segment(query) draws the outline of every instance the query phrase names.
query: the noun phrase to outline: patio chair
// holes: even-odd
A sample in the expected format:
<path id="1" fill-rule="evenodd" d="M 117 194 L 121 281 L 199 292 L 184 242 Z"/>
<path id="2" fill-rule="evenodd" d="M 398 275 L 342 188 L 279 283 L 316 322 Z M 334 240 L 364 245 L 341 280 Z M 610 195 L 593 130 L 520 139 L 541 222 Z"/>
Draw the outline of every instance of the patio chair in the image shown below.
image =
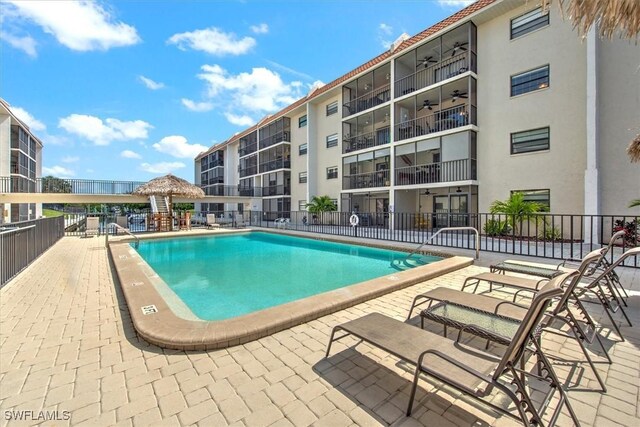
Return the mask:
<path id="1" fill-rule="evenodd" d="M 84 237 L 87 237 L 89 235 L 95 235 L 99 236 L 100 234 L 100 218 L 98 217 L 86 217 L 85 222 L 86 222 L 85 227 L 85 232 Z"/>
<path id="2" fill-rule="evenodd" d="M 246 225 L 243 214 L 241 213 L 235 213 L 233 222 L 235 227 L 246 227 Z"/>
<path id="3" fill-rule="evenodd" d="M 333 328 L 325 357 L 329 355 L 332 343 L 350 335 L 390 353 L 404 361 L 416 366 L 407 409 L 407 417 L 411 414 L 418 383 L 422 374 L 430 376 L 480 401 L 499 412 L 518 419 L 526 426 L 542 425 L 541 414 L 532 401 L 527 388 L 528 378 L 533 377 L 550 382 L 549 394 L 559 391 L 560 398 L 551 417 L 550 425 L 554 425 L 562 407 L 566 406 L 574 423 L 580 425 L 577 417 L 552 367 L 536 339 L 537 328 L 551 299 L 562 294 L 561 284 L 567 277 L 563 275 L 547 283 L 536 295 L 503 356 L 499 358 L 483 351 L 463 345 L 459 340 L 454 341 L 377 313 L 371 313 Z M 517 417 L 504 408 L 486 400 L 494 390 L 502 392 L 514 403 L 518 413 Z M 517 367 L 522 364 L 530 341 L 533 347 L 541 377 Z M 543 401 L 546 406 L 551 399 L 548 395 Z M 336 337 L 337 331 L 344 331 L 342 335 Z"/>
<path id="4" fill-rule="evenodd" d="M 424 318 L 444 325 L 444 335 L 447 336 L 447 326 L 467 330 L 473 334 L 476 330 L 470 323 L 486 322 L 485 328 L 481 329 L 479 335 L 487 339 L 487 349 L 490 340 L 507 346 L 512 338 L 508 333 L 510 329 L 508 325 L 510 321 L 522 322 L 528 308 L 527 306 L 488 296 L 471 294 L 463 291 L 443 287 L 439 287 L 416 297 L 409 313 L 408 320 L 417 305 L 428 302 L 430 306 L 421 312 L 421 327 L 424 327 Z M 588 265 L 586 263 L 583 270 L 564 274 L 565 279 L 558 278 L 564 285 L 564 292 L 552 311 L 548 312 L 541 324 L 541 331 L 572 339 L 576 341 L 592 370 L 603 392 L 608 391 L 584 345 L 584 341 L 590 344 L 596 339 L 609 363 L 613 363 L 599 336 L 595 323 L 574 293 Z M 579 321 L 570 309 L 570 301 L 576 306 L 582 317 Z M 569 326 L 568 331 L 563 331 L 562 326 Z M 502 319 L 508 323 L 506 328 L 502 324 Z M 420 303 L 415 302 L 419 300 L 425 300 Z M 593 254 L 594 259 L 599 254 Z"/>
<path id="5" fill-rule="evenodd" d="M 221 226 L 220 224 L 216 223 L 216 215 L 212 213 L 210 214 L 206 214 L 206 225 L 208 229 L 213 228 L 220 228 Z"/>

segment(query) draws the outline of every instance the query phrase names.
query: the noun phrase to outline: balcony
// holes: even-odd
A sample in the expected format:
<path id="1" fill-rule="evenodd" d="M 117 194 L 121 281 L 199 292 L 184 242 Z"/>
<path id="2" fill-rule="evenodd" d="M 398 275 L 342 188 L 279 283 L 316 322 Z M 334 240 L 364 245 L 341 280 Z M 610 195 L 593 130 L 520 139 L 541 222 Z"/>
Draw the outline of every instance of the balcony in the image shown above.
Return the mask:
<path id="1" fill-rule="evenodd" d="M 462 159 L 457 160 L 403 167 L 395 169 L 395 185 L 409 185 L 452 182 L 470 180 L 476 180 L 476 163 L 475 159 Z"/>
<path id="2" fill-rule="evenodd" d="M 356 135 L 352 137 L 346 136 L 343 141 L 343 153 L 346 153 L 382 145 L 390 143 L 390 127 L 388 126 L 376 130 L 372 132 Z"/>
<path id="3" fill-rule="evenodd" d="M 383 187 L 390 185 L 390 170 L 380 170 L 380 171 L 343 176 L 343 190 L 364 188 Z"/>
<path id="4" fill-rule="evenodd" d="M 269 147 L 282 142 L 290 142 L 290 136 L 289 132 L 283 131 L 284 132 L 279 132 L 274 135 L 268 137 L 260 140 L 259 145 L 261 150 L 262 149 Z"/>
<path id="5" fill-rule="evenodd" d="M 239 150 L 238 149 L 239 157 L 241 157 L 246 156 L 253 153 L 257 151 L 258 146 L 257 142 L 255 142 L 245 145 L 241 144 Z"/>
<path id="6" fill-rule="evenodd" d="M 400 97 L 421 89 L 464 73 L 470 70 L 476 73 L 476 55 L 466 51 L 453 57 L 445 59 L 433 65 L 420 69 L 414 73 L 400 79 L 395 82 L 395 97 Z"/>
<path id="7" fill-rule="evenodd" d="M 279 169 L 290 169 L 291 165 L 290 164 L 290 158 L 282 158 L 278 159 L 272 160 L 259 164 L 260 173 L 268 172 Z"/>
<path id="8" fill-rule="evenodd" d="M 239 175 L 241 178 L 253 175 L 255 175 L 258 173 L 258 169 L 257 165 L 253 165 L 255 166 L 250 166 L 242 168 L 238 168 Z"/>
<path id="9" fill-rule="evenodd" d="M 343 117 L 347 117 L 380 105 L 390 100 L 390 85 L 386 84 L 354 99 L 343 104 Z"/>
<path id="10" fill-rule="evenodd" d="M 290 195 L 291 193 L 289 185 L 273 185 L 267 186 L 262 187 L 262 197 L 273 196 L 277 196 Z"/>
<path id="11" fill-rule="evenodd" d="M 469 107 L 466 103 L 461 105 L 432 113 L 425 116 L 403 122 L 394 126 L 394 140 L 398 141 L 442 131 L 449 130 L 475 123 L 475 115 L 473 114 L 470 121 L 469 112 Z M 473 113 L 476 110 L 471 109 Z"/>

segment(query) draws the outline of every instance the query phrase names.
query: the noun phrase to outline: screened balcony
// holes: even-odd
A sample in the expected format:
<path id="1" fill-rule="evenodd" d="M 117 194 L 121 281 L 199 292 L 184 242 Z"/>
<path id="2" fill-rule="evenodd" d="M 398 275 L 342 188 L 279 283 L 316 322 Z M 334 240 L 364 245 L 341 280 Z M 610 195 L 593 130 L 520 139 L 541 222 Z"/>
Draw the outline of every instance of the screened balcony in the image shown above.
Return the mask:
<path id="1" fill-rule="evenodd" d="M 390 126 L 389 107 L 387 106 L 366 114 L 358 116 L 347 121 L 343 122 L 343 148 L 342 152 L 347 153 L 390 143 Z"/>
<path id="2" fill-rule="evenodd" d="M 259 169 L 260 173 L 272 171 L 278 169 L 288 169 L 291 167 L 290 162 L 290 144 L 283 144 L 264 151 L 260 152 L 260 160 Z"/>
<path id="3" fill-rule="evenodd" d="M 241 158 L 239 161 L 238 170 L 240 177 L 244 177 L 257 174 L 258 172 L 258 154 L 253 155 L 245 158 Z"/>
<path id="4" fill-rule="evenodd" d="M 239 144 L 239 148 L 238 152 L 240 157 L 242 157 L 253 153 L 257 151 L 258 147 L 257 140 L 257 131 L 255 131 L 241 138 L 240 139 Z"/>
<path id="5" fill-rule="evenodd" d="M 290 117 L 281 117 L 268 125 L 259 129 L 259 148 L 263 149 L 282 142 L 290 142 Z"/>
<path id="6" fill-rule="evenodd" d="M 468 23 L 453 30 L 412 50 L 395 61 L 395 76 L 394 93 L 395 97 L 400 97 L 451 78 L 469 71 L 477 72 L 476 47 L 476 26 L 472 23 Z"/>
<path id="7" fill-rule="evenodd" d="M 345 101 L 343 105 L 343 117 L 347 117 L 380 105 L 386 102 L 390 101 L 390 65 L 386 64 L 348 83 L 343 86 L 343 98 Z"/>
<path id="8" fill-rule="evenodd" d="M 384 149 L 368 152 L 343 158 L 343 190 L 362 188 L 384 187 L 390 185 L 391 174 L 389 169 L 390 161 L 390 148 L 384 148 Z"/>
<path id="9" fill-rule="evenodd" d="M 476 123 L 476 82 L 474 78 L 469 77 L 465 79 L 458 80 L 405 99 L 395 104 L 395 113 L 394 140 L 399 141 L 427 135 L 432 133 L 450 130 Z"/>

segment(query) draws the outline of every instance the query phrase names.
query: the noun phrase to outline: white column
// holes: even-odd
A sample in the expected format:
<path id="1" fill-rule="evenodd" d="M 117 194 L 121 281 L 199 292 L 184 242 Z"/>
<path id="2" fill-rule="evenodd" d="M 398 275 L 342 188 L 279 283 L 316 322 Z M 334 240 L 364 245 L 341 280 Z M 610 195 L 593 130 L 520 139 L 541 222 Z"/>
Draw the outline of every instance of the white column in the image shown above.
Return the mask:
<path id="1" fill-rule="evenodd" d="M 587 35 L 586 42 L 586 60 L 587 64 L 586 77 L 586 165 L 584 180 L 584 215 L 598 215 L 600 211 L 598 167 L 598 107 L 597 91 L 598 87 L 597 76 L 597 44 L 598 42 L 595 25 Z M 593 228 L 588 219 L 585 223 L 585 238 L 590 239 L 592 243 L 598 243 L 599 228 L 598 226 L 599 222 L 595 220 Z"/>

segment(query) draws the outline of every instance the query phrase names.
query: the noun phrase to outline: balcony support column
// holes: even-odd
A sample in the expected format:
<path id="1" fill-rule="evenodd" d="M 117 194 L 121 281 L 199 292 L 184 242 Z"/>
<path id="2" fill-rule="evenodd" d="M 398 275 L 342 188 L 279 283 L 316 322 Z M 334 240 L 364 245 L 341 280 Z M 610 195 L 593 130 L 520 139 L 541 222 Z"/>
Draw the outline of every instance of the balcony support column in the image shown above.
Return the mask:
<path id="1" fill-rule="evenodd" d="M 587 71 L 586 81 L 586 167 L 584 179 L 584 215 L 599 215 L 600 211 L 598 166 L 599 162 L 598 155 L 598 116 L 597 71 L 597 42 L 598 44 L 595 25 L 587 35 L 586 52 Z M 600 232 L 599 222 L 594 220 L 592 226 L 591 221 L 585 221 L 585 237 L 593 244 L 598 244 Z"/>

